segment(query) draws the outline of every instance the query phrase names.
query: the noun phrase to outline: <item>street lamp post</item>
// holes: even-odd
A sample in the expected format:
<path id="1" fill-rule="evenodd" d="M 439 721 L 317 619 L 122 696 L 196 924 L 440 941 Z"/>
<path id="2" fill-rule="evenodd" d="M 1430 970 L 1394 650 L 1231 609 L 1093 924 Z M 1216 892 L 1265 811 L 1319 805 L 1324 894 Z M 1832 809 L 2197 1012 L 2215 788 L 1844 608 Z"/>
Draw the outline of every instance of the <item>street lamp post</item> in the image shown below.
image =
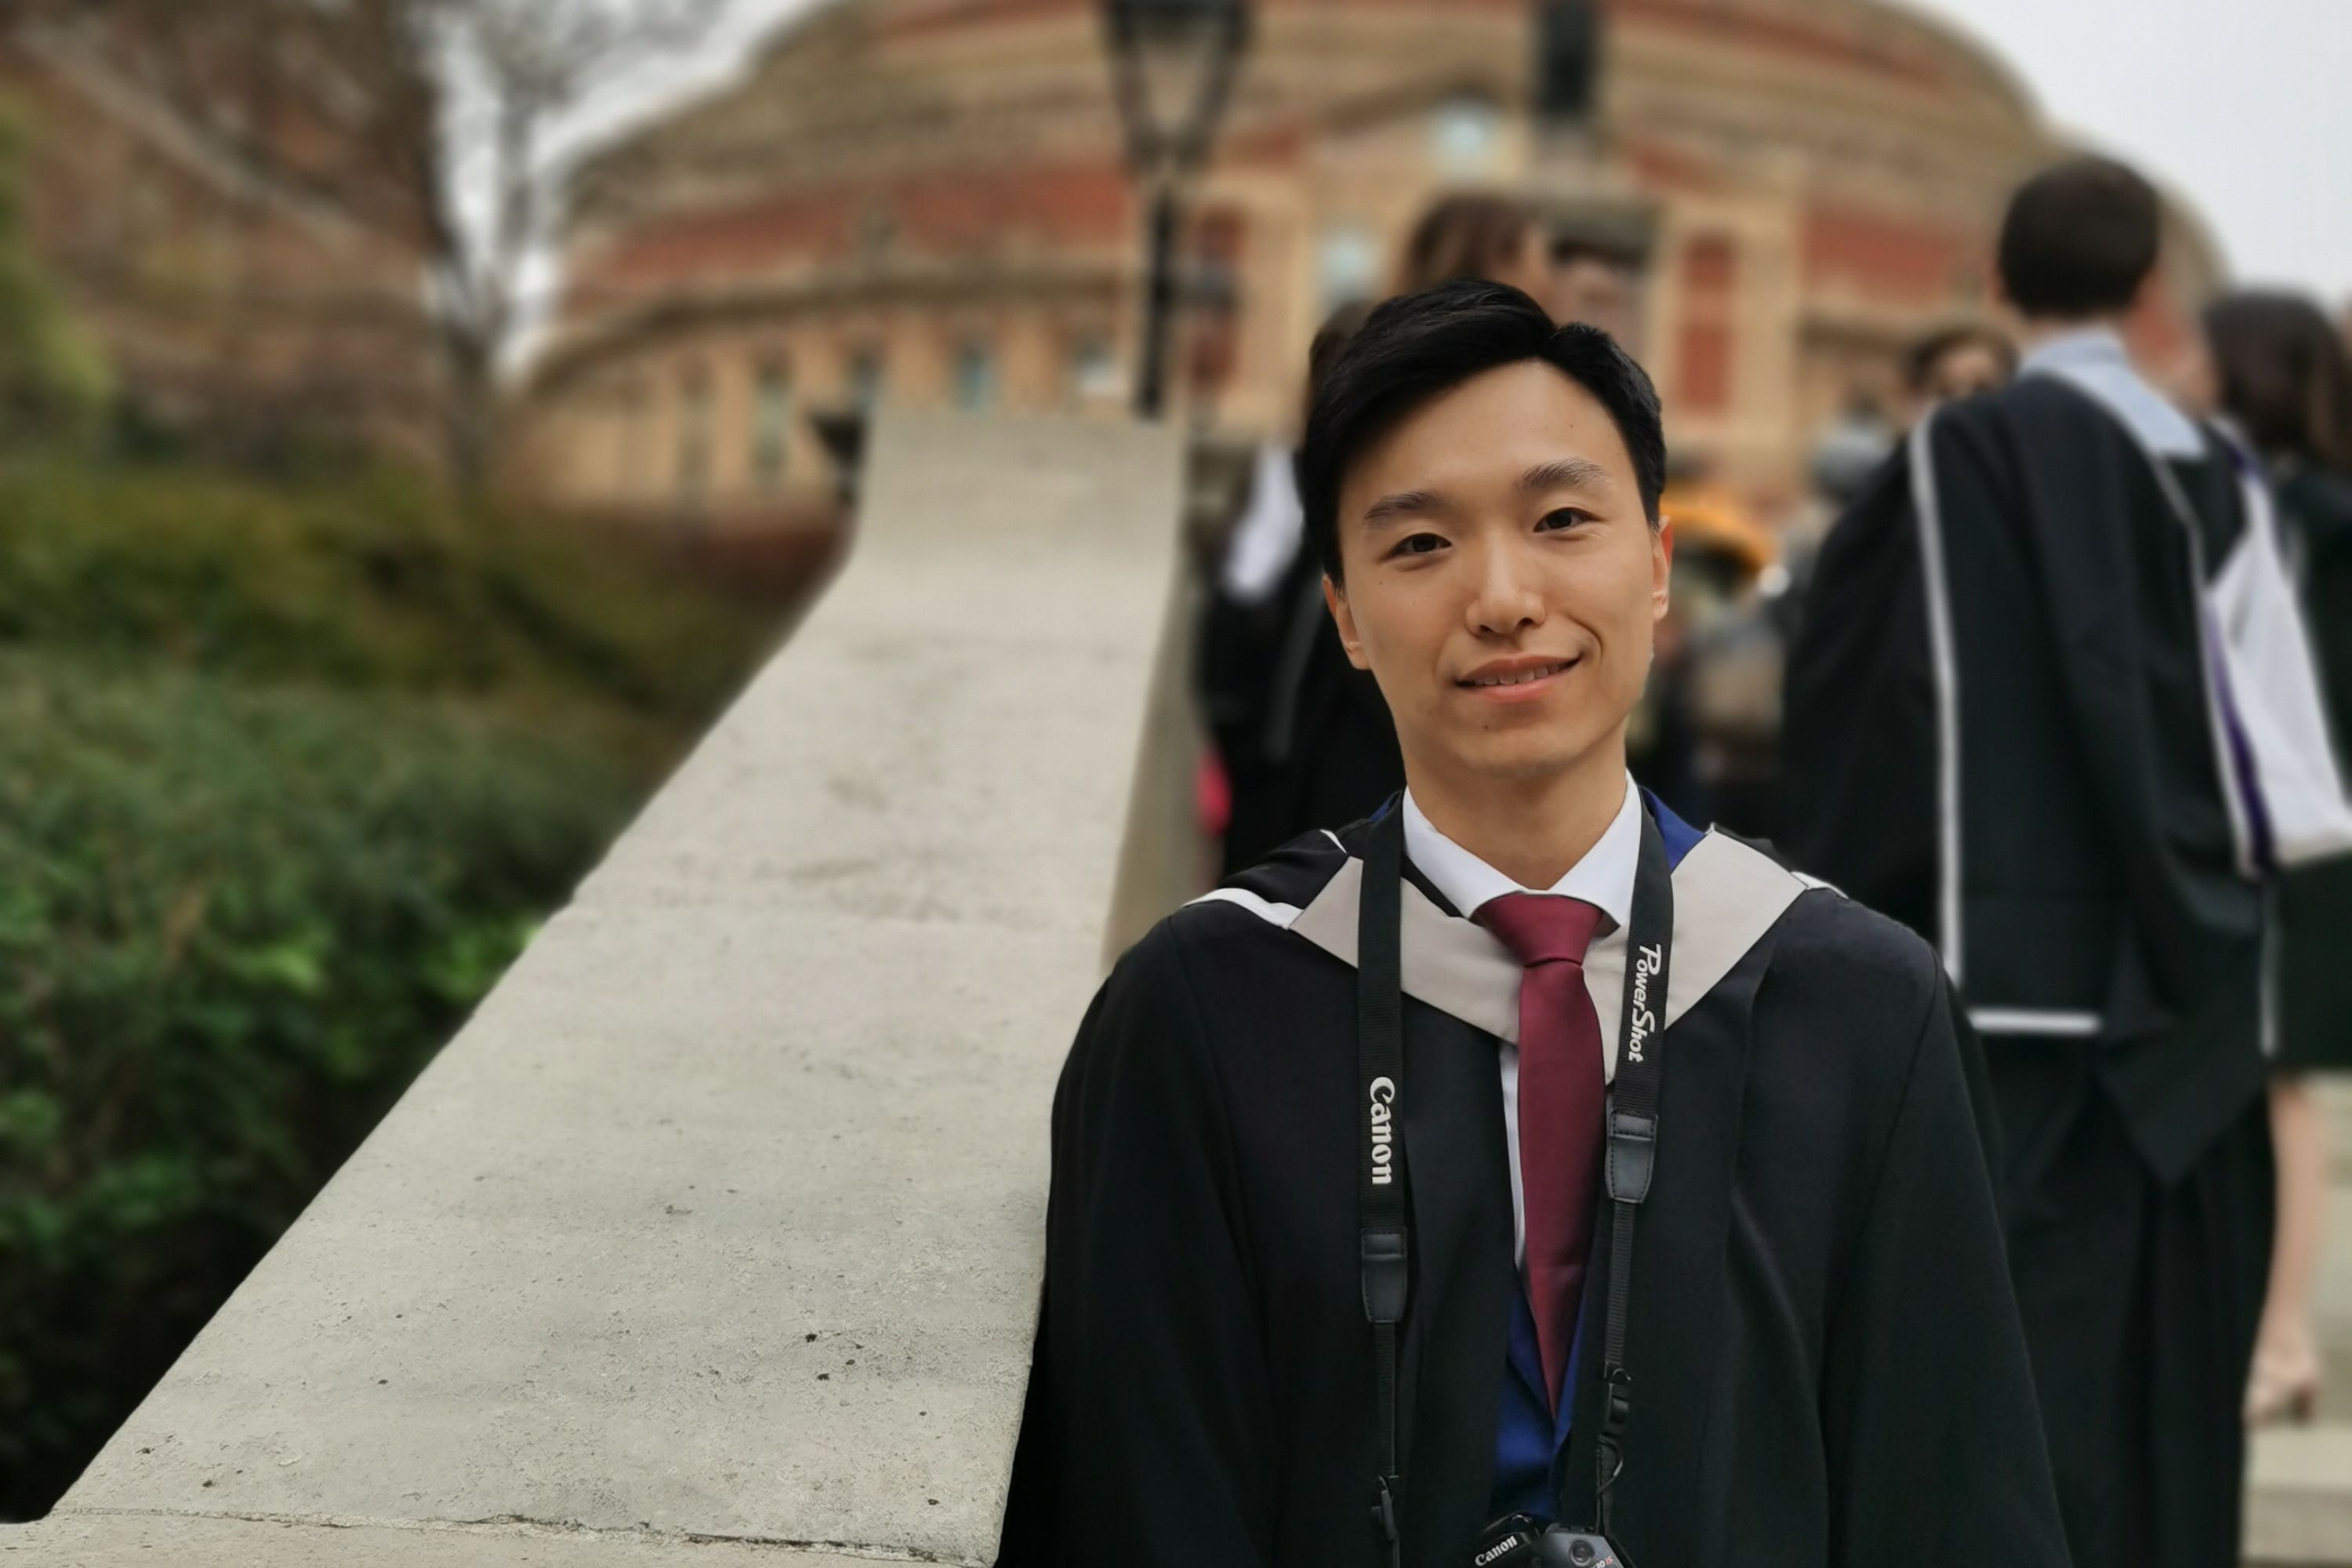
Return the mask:
<path id="1" fill-rule="evenodd" d="M 1105 28 L 1129 168 L 1144 198 L 1147 276 L 1135 407 L 1140 418 L 1159 418 L 1165 405 L 1171 343 L 1179 299 L 1176 250 L 1182 224 L 1184 190 L 1206 159 L 1252 26 L 1248 0 L 1102 0 Z"/>

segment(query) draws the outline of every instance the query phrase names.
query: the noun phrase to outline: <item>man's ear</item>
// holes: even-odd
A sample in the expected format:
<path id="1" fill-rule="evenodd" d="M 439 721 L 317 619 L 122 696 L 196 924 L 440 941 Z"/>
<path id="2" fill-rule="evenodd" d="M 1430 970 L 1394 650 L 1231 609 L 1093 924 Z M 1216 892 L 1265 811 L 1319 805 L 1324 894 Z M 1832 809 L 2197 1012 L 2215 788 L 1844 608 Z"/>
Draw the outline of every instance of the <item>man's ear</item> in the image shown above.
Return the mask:
<path id="1" fill-rule="evenodd" d="M 1345 652 L 1351 664 L 1360 670 L 1369 670 L 1369 663 L 1363 653 L 1345 590 L 1327 574 L 1321 581 L 1325 601 L 1334 621 Z"/>
<path id="2" fill-rule="evenodd" d="M 1671 570 L 1675 546 L 1674 526 L 1670 517 L 1662 516 L 1659 525 L 1654 532 L 1652 558 L 1653 569 L 1653 622 L 1663 621 L 1670 609 Z"/>
<path id="3" fill-rule="evenodd" d="M 2187 323 L 2185 332 L 2160 260 L 2141 281 L 2124 314 L 2121 331 L 2135 359 L 2145 365 L 2155 357 L 2150 351 L 2173 345 L 2198 328 L 2193 321 Z"/>

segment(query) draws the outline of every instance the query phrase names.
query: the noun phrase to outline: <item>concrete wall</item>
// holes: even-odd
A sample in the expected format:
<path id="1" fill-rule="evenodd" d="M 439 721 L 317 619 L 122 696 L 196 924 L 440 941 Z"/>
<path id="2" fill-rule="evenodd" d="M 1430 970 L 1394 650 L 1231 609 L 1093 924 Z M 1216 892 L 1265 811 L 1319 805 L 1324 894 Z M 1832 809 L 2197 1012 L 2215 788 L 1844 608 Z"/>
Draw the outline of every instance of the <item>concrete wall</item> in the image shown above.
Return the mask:
<path id="1" fill-rule="evenodd" d="M 1171 593 L 1180 476 L 1176 438 L 1134 426 L 907 416 L 882 424 L 852 560 L 809 620 L 447 1048 L 216 1318 L 45 1522 L 0 1533 L 0 1563 L 215 1565 L 450 1563 L 470 1568 L 992 1560 L 1034 1331 L 1052 1083 L 1099 970 L 1116 875 L 1130 910 L 1181 892 L 1181 858 L 1121 840 Z"/>

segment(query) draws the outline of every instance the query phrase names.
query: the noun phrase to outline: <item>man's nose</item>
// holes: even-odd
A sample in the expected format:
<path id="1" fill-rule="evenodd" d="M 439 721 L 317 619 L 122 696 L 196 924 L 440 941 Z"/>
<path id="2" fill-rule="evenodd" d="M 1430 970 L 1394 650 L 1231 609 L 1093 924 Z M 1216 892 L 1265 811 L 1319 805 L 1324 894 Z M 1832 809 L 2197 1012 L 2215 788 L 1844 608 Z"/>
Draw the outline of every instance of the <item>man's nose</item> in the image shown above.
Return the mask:
<path id="1" fill-rule="evenodd" d="M 1492 542 L 1475 547 L 1476 574 L 1473 595 L 1467 608 L 1467 621 L 1473 632 L 1507 636 L 1542 623 L 1545 605 L 1529 563 L 1512 540 Z"/>

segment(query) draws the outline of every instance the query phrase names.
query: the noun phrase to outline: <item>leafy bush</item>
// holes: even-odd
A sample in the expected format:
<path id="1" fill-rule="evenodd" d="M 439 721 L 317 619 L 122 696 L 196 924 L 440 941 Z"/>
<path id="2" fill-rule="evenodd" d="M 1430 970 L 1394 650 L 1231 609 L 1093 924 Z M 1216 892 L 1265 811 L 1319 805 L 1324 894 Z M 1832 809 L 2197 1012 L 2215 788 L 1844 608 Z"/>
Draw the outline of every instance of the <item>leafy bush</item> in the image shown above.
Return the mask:
<path id="1" fill-rule="evenodd" d="M 322 682 L 352 689 L 452 693 L 700 723 L 732 688 L 772 630 L 774 613 L 724 599 L 626 542 L 527 520 L 465 517 L 422 478 L 394 468 L 327 468 L 263 483 L 232 469 L 96 464 L 22 457 L 0 463 L 0 645 L 15 641 L 114 661 L 163 659 L 243 679 Z"/>
<path id="2" fill-rule="evenodd" d="M 0 458 L 0 1519 L 36 1517 L 50 1504 L 480 997 L 758 659 L 782 614 L 716 594 L 644 549 L 513 519 L 459 519 L 424 479 L 387 468 L 252 475 L 217 468 L 97 461 L 52 453 Z"/>
<path id="3" fill-rule="evenodd" d="M 194 463 L 121 400 L 105 452 L 110 377 L 26 246 L 15 174 L 16 131 L 0 105 L 0 1519 L 37 1517 L 50 1504 L 498 976 L 757 659 L 782 614 L 721 596 L 625 541 L 453 510 L 421 476 L 282 442 L 269 476 Z"/>
<path id="4" fill-rule="evenodd" d="M 0 658 L 0 1447 L 1 1504 L 34 1513 L 66 1483 L 473 1005 L 599 851 L 637 793 L 627 772 L 576 739 L 441 706 L 298 689 L 257 690 L 177 672 L 95 679 L 70 661 Z"/>

